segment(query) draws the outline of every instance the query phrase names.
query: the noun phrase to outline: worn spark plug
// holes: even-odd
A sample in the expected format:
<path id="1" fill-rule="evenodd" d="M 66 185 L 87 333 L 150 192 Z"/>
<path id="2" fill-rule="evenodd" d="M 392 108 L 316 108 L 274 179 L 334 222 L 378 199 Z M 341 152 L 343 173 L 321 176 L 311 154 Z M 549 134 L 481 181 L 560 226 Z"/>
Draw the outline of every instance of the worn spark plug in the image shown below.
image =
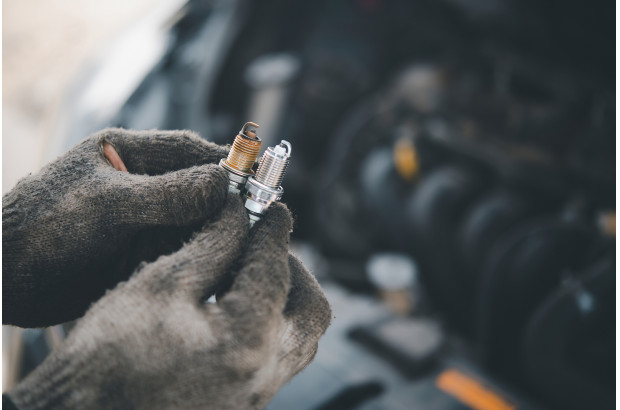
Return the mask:
<path id="1" fill-rule="evenodd" d="M 247 122 L 237 134 L 227 158 L 220 160 L 219 165 L 227 171 L 229 179 L 229 192 L 236 194 L 243 194 L 243 190 L 249 176 L 253 175 L 252 167 L 253 167 L 261 147 L 261 140 L 256 133 L 256 129 L 260 126 L 252 122 Z"/>
<path id="2" fill-rule="evenodd" d="M 268 147 L 261 160 L 255 176 L 250 176 L 247 181 L 245 188 L 246 192 L 246 197 L 245 206 L 248 211 L 251 227 L 259 220 L 272 202 L 281 199 L 283 193 L 283 189 L 280 185 L 286 171 L 291 153 L 291 144 L 283 139 L 280 144 L 275 147 Z"/>

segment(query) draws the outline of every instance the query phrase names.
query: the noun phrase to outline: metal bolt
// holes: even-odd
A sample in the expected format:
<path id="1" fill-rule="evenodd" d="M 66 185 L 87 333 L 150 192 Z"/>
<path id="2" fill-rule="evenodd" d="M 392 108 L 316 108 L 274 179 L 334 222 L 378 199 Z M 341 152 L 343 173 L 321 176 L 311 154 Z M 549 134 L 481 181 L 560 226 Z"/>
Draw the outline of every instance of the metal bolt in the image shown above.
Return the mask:
<path id="1" fill-rule="evenodd" d="M 283 189 L 280 185 L 286 171 L 292 150 L 290 142 L 283 140 L 277 147 L 268 147 L 261 160 L 255 176 L 249 176 L 245 187 L 246 191 L 246 199 L 245 206 L 248 211 L 250 219 L 250 226 L 257 222 L 272 202 L 279 200 L 283 194 Z"/>
<path id="2" fill-rule="evenodd" d="M 227 158 L 220 161 L 219 165 L 227 171 L 229 178 L 229 192 L 241 195 L 245 185 L 249 176 L 253 175 L 252 167 L 253 167 L 261 147 L 261 140 L 256 134 L 256 129 L 260 126 L 252 122 L 247 122 L 237 134 Z"/>

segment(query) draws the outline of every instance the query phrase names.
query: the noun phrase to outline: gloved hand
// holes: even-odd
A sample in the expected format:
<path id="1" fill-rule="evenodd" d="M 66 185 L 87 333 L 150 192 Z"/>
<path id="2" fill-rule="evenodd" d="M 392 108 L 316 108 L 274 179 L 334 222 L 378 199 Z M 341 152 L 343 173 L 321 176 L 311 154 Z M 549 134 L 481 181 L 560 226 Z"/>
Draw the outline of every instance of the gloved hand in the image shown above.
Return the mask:
<path id="1" fill-rule="evenodd" d="M 317 349 L 317 342 L 330 323 L 331 311 L 325 296 L 313 276 L 307 272 L 298 260 L 288 254 L 288 238 L 292 223 L 289 211 L 281 204 L 274 204 L 248 234 L 249 219 L 240 199 L 231 195 L 219 219 L 209 224 L 179 251 L 148 264 L 93 305 L 57 351 L 9 394 L 20 410 L 45 408 L 80 409 L 126 408 L 145 409 L 239 409 L 264 408 L 278 389 L 311 361 Z M 231 281 L 228 290 L 219 296 L 216 304 L 204 303 L 204 299 Z"/>
<path id="2" fill-rule="evenodd" d="M 228 154 L 225 148 L 206 142 L 190 131 L 150 131 L 138 132 L 119 129 L 108 129 L 89 137 L 37 173 L 20 180 L 13 190 L 3 196 L 3 323 L 29 327 L 45 326 L 63 322 L 82 316 L 90 304 L 121 280 L 126 280 L 141 260 L 153 260 L 160 255 L 179 248 L 191 233 L 189 226 L 202 223 L 220 211 L 227 194 L 227 176 L 215 163 Z M 110 159 L 114 166 L 104 157 L 104 147 Z M 118 171 L 124 164 L 129 172 Z"/>

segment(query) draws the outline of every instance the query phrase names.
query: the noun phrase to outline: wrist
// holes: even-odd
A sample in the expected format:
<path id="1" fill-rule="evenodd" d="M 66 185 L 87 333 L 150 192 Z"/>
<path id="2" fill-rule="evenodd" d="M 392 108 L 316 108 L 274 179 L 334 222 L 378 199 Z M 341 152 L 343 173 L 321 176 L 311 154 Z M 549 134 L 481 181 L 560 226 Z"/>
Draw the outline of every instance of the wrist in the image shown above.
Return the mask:
<path id="1" fill-rule="evenodd" d="M 109 380 L 108 364 L 97 365 L 85 355 L 78 354 L 68 355 L 64 345 L 59 350 L 53 353 L 43 363 L 7 394 L 19 410 L 58 409 L 94 409 L 110 407 L 114 401 L 112 395 L 103 394 L 104 387 L 96 381 Z"/>
<path id="2" fill-rule="evenodd" d="M 37 368 L 13 389 L 7 394 L 19 410 L 23 410 L 52 408 L 76 408 L 75 403 L 72 403 L 71 397 L 77 393 L 74 388 L 74 384 L 75 372 L 78 367 L 64 361 L 53 355 L 49 357 Z"/>

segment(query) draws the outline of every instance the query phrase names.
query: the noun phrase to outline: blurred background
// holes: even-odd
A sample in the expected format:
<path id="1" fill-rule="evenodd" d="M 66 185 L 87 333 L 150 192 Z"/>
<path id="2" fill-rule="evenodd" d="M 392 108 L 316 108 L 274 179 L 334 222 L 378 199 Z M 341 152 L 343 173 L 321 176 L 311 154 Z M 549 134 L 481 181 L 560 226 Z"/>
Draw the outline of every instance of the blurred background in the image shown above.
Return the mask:
<path id="1" fill-rule="evenodd" d="M 294 147 L 290 168 L 284 180 L 285 201 L 297 216 L 293 247 L 322 283 L 336 317 L 322 341 L 315 361 L 277 394 L 268 409 L 416 409 L 613 408 L 615 397 L 615 5 L 613 1 L 455 0 L 359 0 L 306 2 L 231 0 L 181 0 L 120 2 L 13 0 L 3 2 L 3 192 L 93 132 L 108 126 L 142 129 L 192 129 L 210 141 L 229 144 L 245 121 L 258 122 L 264 149 L 286 138 Z M 3 327 L 3 387 L 4 391 L 34 368 L 64 337 L 71 324 L 42 331 Z"/>

